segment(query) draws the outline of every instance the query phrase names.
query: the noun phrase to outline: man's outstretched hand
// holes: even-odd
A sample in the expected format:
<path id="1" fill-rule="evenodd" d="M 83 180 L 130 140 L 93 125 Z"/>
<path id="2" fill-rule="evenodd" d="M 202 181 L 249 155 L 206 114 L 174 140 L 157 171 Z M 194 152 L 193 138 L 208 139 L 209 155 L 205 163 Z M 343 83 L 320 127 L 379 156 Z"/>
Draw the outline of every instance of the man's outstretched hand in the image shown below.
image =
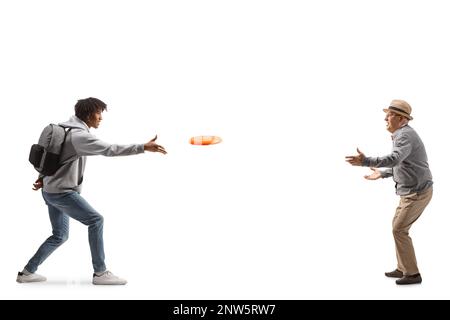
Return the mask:
<path id="1" fill-rule="evenodd" d="M 364 152 L 363 154 L 357 147 L 357 149 L 358 155 L 354 156 L 346 156 L 346 161 L 352 165 L 355 166 L 362 166 L 363 162 L 365 158 Z"/>
<path id="2" fill-rule="evenodd" d="M 157 135 L 155 135 L 155 137 L 144 145 L 144 150 L 152 152 L 159 152 L 163 154 L 167 154 L 167 153 L 163 147 L 155 143 L 156 139 L 157 139 Z"/>
<path id="3" fill-rule="evenodd" d="M 43 180 L 42 178 L 38 178 L 33 184 L 33 188 L 32 189 L 36 191 L 42 188 L 43 186 Z"/>
<path id="4" fill-rule="evenodd" d="M 364 178 L 368 180 L 376 180 L 380 178 L 381 178 L 381 173 L 378 169 L 370 167 L 372 168 L 369 168 L 373 171 L 372 174 L 368 175 L 365 175 Z"/>

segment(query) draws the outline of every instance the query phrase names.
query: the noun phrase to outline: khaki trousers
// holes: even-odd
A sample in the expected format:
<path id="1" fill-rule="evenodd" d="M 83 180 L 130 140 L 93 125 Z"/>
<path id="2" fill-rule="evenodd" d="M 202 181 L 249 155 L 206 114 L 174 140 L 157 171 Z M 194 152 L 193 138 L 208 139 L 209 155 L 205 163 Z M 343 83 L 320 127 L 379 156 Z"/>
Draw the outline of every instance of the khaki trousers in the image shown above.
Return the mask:
<path id="1" fill-rule="evenodd" d="M 409 236 L 409 230 L 414 222 L 418 219 L 432 198 L 433 189 L 431 187 L 422 193 L 415 193 L 404 196 L 401 196 L 400 202 L 392 222 L 394 241 L 395 239 L 396 252 L 398 264 L 397 269 L 403 272 L 404 275 L 411 275 L 419 273 L 412 240 Z"/>

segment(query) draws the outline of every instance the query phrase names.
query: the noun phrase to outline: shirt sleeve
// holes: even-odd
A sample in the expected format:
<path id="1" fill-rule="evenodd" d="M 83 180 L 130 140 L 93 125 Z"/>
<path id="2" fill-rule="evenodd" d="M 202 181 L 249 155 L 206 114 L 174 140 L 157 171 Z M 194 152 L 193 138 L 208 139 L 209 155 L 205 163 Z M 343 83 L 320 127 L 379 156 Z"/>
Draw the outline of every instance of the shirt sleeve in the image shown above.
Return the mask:
<path id="1" fill-rule="evenodd" d="M 93 135 L 87 132 L 80 132 L 72 135 L 72 143 L 77 154 L 81 156 L 100 155 L 111 157 L 116 156 L 122 156 L 139 154 L 144 152 L 144 144 L 130 144 L 126 145 L 112 144 L 108 143 L 97 138 Z"/>
<path id="2" fill-rule="evenodd" d="M 393 176 L 393 169 L 391 168 L 389 168 L 387 169 L 379 172 L 381 172 L 381 177 L 383 178 L 387 178 Z"/>
<path id="3" fill-rule="evenodd" d="M 412 145 L 410 140 L 406 134 L 403 134 L 394 140 L 394 146 L 391 154 L 381 157 L 366 157 L 363 162 L 363 166 L 375 167 L 379 168 L 380 167 L 393 168 L 406 158 L 410 154 L 412 149 Z"/>

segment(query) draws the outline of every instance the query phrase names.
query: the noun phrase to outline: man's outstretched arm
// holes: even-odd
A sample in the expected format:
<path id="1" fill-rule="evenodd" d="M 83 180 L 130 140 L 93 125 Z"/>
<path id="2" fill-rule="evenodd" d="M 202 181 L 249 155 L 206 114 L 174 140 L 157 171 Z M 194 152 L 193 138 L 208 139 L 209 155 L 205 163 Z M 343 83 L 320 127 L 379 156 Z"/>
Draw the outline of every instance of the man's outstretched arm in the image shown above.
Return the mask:
<path id="1" fill-rule="evenodd" d="M 142 153 L 145 151 L 158 152 L 165 154 L 167 153 L 163 147 L 155 143 L 157 136 L 145 144 L 131 144 L 127 145 L 111 144 L 101 140 L 89 133 L 82 133 L 72 136 L 72 143 L 77 154 L 81 156 L 99 155 L 110 156 L 121 156 L 132 155 Z"/>

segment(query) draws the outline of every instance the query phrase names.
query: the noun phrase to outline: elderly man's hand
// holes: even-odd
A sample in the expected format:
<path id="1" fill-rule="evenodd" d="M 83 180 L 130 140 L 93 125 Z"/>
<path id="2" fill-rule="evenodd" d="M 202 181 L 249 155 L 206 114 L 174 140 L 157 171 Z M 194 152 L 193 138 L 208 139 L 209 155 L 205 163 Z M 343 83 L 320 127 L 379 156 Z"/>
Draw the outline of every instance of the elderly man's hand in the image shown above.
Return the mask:
<path id="1" fill-rule="evenodd" d="M 372 167 L 370 168 L 373 172 L 369 175 L 365 175 L 364 178 L 368 180 L 376 180 L 380 178 L 381 178 L 381 171 L 377 170 L 379 169 L 373 168 Z"/>
<path id="2" fill-rule="evenodd" d="M 358 155 L 354 156 L 346 156 L 346 161 L 352 165 L 355 166 L 362 166 L 363 162 L 365 158 L 364 152 L 363 154 L 357 147 L 357 149 Z"/>

